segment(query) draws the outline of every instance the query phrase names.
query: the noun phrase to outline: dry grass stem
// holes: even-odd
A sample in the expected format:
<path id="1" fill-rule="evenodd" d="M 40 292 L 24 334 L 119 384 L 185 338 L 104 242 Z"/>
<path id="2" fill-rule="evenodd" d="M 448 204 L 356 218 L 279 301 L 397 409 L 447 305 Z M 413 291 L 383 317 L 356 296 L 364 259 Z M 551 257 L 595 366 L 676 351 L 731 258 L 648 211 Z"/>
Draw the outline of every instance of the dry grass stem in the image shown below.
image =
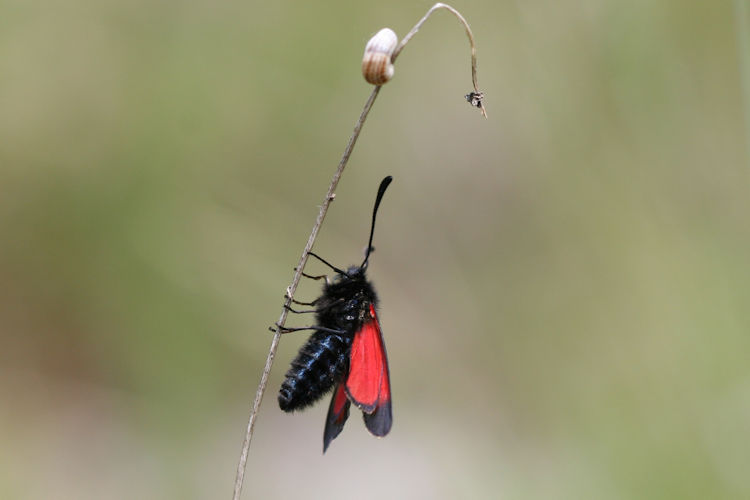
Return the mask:
<path id="1" fill-rule="evenodd" d="M 454 8 L 446 4 L 440 3 L 436 3 L 404 37 L 395 49 L 390 61 L 394 62 L 400 53 L 418 31 L 431 15 L 434 12 L 439 9 L 445 9 L 452 13 L 463 25 L 470 42 L 471 52 L 471 60 L 472 82 L 474 89 L 474 93 L 479 97 L 478 102 L 475 106 L 479 108 L 485 118 L 487 117 L 486 110 L 481 100 L 484 94 L 478 88 L 477 73 L 476 47 L 472 31 L 469 25 L 463 16 Z"/>
<path id="2" fill-rule="evenodd" d="M 241 495 L 249 449 L 258 413 L 263 397 L 281 336 L 281 331 L 287 318 L 288 310 L 300 281 L 309 253 L 312 249 L 331 202 L 335 196 L 335 190 L 347 164 L 365 121 L 382 86 L 375 86 L 372 91 L 359 117 L 336 170 L 332 178 L 310 235 L 300 257 L 291 283 L 286 289 L 284 305 L 276 325 L 272 328 L 274 333 L 267 358 L 253 403 L 245 434 L 235 479 L 233 500 L 239 500 Z M 439 3 L 434 5 L 404 38 L 395 49 L 391 60 L 395 61 L 397 56 L 435 9 L 445 8 L 453 13 L 463 24 L 469 37 L 472 53 L 472 79 L 478 104 L 473 104 L 479 107 L 486 118 L 486 112 L 481 101 L 482 93 L 478 90 L 476 72 L 476 54 L 473 36 L 468 24 L 458 11 L 445 4 Z"/>

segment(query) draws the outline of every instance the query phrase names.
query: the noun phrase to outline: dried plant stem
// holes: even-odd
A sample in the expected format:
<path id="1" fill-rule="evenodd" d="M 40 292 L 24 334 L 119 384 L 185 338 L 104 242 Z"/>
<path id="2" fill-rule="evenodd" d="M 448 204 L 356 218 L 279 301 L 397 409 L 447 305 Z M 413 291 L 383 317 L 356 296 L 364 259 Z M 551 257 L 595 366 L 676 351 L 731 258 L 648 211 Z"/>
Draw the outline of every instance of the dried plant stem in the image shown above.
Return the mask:
<path id="1" fill-rule="evenodd" d="M 473 34 L 469 25 L 463 16 L 454 8 L 446 4 L 440 3 L 435 3 L 423 17 L 404 37 L 395 49 L 391 58 L 391 62 L 394 62 L 400 53 L 406 45 L 419 30 L 431 15 L 434 12 L 439 9 L 445 9 L 452 13 L 463 25 L 470 42 L 471 52 L 471 60 L 472 80 L 474 91 L 478 94 L 482 94 L 478 87 L 477 74 L 476 48 Z M 487 116 L 486 111 L 481 101 L 479 107 L 485 119 Z"/>
<path id="2" fill-rule="evenodd" d="M 314 225 L 296 268 L 291 284 L 287 287 L 284 305 L 275 329 L 265 366 L 257 390 L 248 422 L 238 465 L 234 487 L 233 500 L 239 500 L 241 493 L 249 450 L 255 423 L 281 336 L 281 331 L 287 318 L 288 310 L 300 281 L 309 253 L 312 249 L 329 207 L 335 196 L 335 191 L 344 169 L 347 164 L 365 121 L 382 86 L 375 86 L 362 111 L 340 160 L 338 167 L 332 178 Z M 434 10 L 441 8 L 449 9 L 463 23 L 470 40 L 472 52 L 472 79 L 475 91 L 480 94 L 477 84 L 476 69 L 476 58 L 474 40 L 468 24 L 458 11 L 445 4 L 439 3 L 434 5 L 404 38 L 394 51 L 391 60 L 395 61 L 397 56 Z M 482 104 L 480 108 L 486 118 L 486 113 Z"/>
<path id="3" fill-rule="evenodd" d="M 311 251 L 331 202 L 335 196 L 335 190 L 355 145 L 363 125 L 382 86 L 375 86 L 367 101 L 355 127 L 332 179 L 309 238 L 296 267 L 292 282 L 287 289 L 285 301 L 273 337 L 266 362 L 256 394 L 248 423 L 236 476 L 233 500 L 239 500 L 244 478 L 244 474 L 255 422 L 265 390 L 281 336 L 281 328 L 285 323 L 289 307 L 301 279 L 303 270 L 307 260 L 309 252 Z"/>

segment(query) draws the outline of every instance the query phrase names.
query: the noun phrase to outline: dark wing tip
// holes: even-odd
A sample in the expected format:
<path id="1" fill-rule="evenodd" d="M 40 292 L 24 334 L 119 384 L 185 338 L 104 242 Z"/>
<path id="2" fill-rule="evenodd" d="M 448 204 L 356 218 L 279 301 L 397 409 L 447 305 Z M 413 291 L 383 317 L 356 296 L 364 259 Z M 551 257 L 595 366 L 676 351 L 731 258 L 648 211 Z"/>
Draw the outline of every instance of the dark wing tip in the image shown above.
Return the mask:
<path id="1" fill-rule="evenodd" d="M 340 384 L 335 391 L 332 397 L 327 416 L 324 431 L 323 453 L 325 453 L 332 440 L 340 434 L 349 415 L 350 403 L 345 394 Z"/>
<path id="2" fill-rule="evenodd" d="M 344 427 L 339 427 L 335 429 L 329 429 L 327 426 L 324 436 L 324 440 L 323 453 L 325 453 L 331 442 L 336 438 L 343 428 Z"/>
<path id="3" fill-rule="evenodd" d="M 363 416 L 366 427 L 371 434 L 378 437 L 385 437 L 389 432 L 392 425 L 392 409 L 390 399 L 380 405 L 371 413 L 363 413 Z"/>

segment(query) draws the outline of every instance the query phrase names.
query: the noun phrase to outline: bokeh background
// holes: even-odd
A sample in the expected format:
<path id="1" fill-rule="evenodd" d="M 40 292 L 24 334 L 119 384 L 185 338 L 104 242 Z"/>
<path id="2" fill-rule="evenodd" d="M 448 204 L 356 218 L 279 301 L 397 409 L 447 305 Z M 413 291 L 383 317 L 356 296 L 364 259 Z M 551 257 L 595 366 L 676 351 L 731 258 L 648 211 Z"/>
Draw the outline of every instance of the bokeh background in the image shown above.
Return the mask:
<path id="1" fill-rule="evenodd" d="M 487 95 L 488 121 L 463 100 L 471 87 L 468 44 L 462 28 L 447 12 L 437 12 L 399 58 L 394 79 L 382 90 L 338 190 L 315 250 L 342 267 L 361 260 L 377 183 L 387 173 L 396 177 L 380 211 L 370 274 L 381 296 L 381 318 L 390 358 L 396 423 L 387 439 L 372 439 L 356 413 L 325 456 L 320 453 L 326 402 L 301 414 L 285 415 L 276 407 L 276 390 L 305 333 L 283 337 L 256 429 L 242 498 L 579 499 L 749 498 L 750 492 L 750 167 L 744 137 L 738 13 L 727 0 L 580 0 L 576 1 L 483 1 L 454 3 L 472 25 L 478 45 L 479 83 Z M 368 37 L 386 25 L 402 36 L 427 11 L 431 2 L 318 2 L 5 0 L 0 9 L 0 497 L 10 499 L 229 499 L 247 417 L 286 288 L 351 129 L 370 90 L 359 74 L 360 56 Z M 317 297 L 319 283 L 303 282 L 298 298 Z"/>

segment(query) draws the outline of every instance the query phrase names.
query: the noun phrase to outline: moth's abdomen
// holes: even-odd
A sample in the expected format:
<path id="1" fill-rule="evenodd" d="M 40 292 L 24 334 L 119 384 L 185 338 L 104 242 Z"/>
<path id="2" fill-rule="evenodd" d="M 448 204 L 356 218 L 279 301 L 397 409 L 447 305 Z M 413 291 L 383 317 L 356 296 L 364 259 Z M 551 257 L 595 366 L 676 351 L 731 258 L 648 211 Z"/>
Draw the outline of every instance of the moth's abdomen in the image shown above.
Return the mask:
<path id="1" fill-rule="evenodd" d="M 342 378 L 347 369 L 349 352 L 351 345 L 351 338 L 318 331 L 313 334 L 303 346 L 292 363 L 280 390 L 278 398 L 280 408 L 284 411 L 289 412 L 307 407 L 317 401 L 332 388 L 334 384 Z"/>

